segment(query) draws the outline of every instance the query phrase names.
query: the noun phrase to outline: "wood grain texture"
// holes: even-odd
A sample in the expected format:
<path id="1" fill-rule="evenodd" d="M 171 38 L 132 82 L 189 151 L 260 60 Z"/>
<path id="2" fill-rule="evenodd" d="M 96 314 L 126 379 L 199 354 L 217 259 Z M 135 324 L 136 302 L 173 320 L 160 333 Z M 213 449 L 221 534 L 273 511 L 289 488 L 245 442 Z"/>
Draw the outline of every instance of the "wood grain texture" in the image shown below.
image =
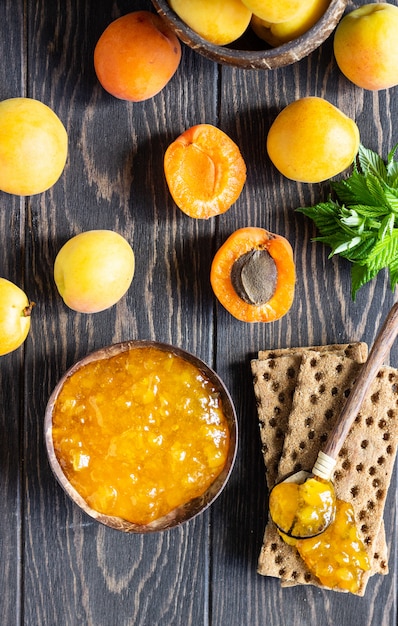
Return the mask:
<path id="1" fill-rule="evenodd" d="M 277 580 L 260 577 L 255 571 L 267 516 L 267 495 L 249 360 L 261 349 L 364 340 L 370 345 L 394 298 L 383 273 L 351 302 L 348 263 L 328 259 L 329 250 L 310 241 L 315 234 L 310 222 L 293 210 L 328 195 L 325 185 L 301 185 L 283 179 L 269 163 L 265 148 L 266 133 L 278 111 L 295 98 L 309 94 L 324 96 L 357 120 L 364 144 L 385 155 L 397 141 L 395 123 L 398 113 L 397 88 L 375 94 L 351 86 L 338 71 L 333 60 L 331 38 L 307 58 L 294 65 L 270 71 L 245 71 L 217 65 L 184 46 L 181 66 L 172 80 L 156 98 L 135 105 L 114 99 L 99 87 L 91 61 L 96 40 L 111 20 L 134 9 L 153 10 L 150 0 L 114 1 L 96 0 L 4 0 L 0 6 L 0 48 L 3 60 L 0 85 L 0 99 L 23 95 L 38 98 L 53 108 L 69 130 L 69 156 L 63 176 L 50 191 L 23 200 L 0 192 L 0 274 L 21 285 L 36 303 L 30 334 L 23 348 L 0 360 L 0 487 L 3 498 L 0 525 L 0 568 L 2 623 L 6 626 L 199 626 L 305 626 L 309 624 L 379 626 L 397 625 L 396 470 L 387 501 L 385 523 L 390 554 L 390 575 L 371 579 L 363 600 L 310 588 L 281 589 Z M 46 403 L 55 384 L 65 370 L 86 353 L 111 343 L 129 339 L 157 339 L 189 350 L 215 367 L 232 393 L 239 414 L 240 444 L 235 470 L 225 491 L 207 513 L 182 527 L 156 536 L 129 536 L 101 526 L 76 509 L 57 484 L 48 466 L 43 439 L 43 420 Z M 239 323 L 215 303 L 208 278 L 213 252 L 235 228 L 247 226 L 262 226 L 287 237 L 294 248 L 298 276 L 295 301 L 290 313 L 280 321 L 269 325 Z M 168 144 L 185 129 L 202 121 L 218 125 L 237 142 L 247 163 L 248 178 L 242 195 L 230 211 L 216 219 L 203 222 L 186 217 L 173 204 L 163 176 L 163 154 Z M 136 273 L 130 292 L 113 309 L 90 316 L 68 311 L 58 294 L 51 274 L 56 253 L 67 239 L 81 231 L 99 227 L 117 230 L 131 242 L 136 255 Z M 398 366 L 398 346 L 393 347 L 391 364 Z"/>

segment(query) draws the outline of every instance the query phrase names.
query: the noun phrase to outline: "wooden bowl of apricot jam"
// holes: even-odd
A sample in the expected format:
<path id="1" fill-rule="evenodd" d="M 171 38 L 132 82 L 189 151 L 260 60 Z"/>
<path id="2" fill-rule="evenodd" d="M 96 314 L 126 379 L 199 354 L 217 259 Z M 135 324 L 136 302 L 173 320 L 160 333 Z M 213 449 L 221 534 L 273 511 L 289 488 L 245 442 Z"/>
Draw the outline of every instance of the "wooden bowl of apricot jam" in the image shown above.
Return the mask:
<path id="1" fill-rule="evenodd" d="M 204 14 L 212 4 L 207 4 L 202 16 L 192 14 L 194 4 L 185 5 L 183 0 L 152 0 L 152 5 L 182 42 L 204 56 L 218 63 L 245 69 L 257 69 L 268 70 L 292 64 L 313 52 L 329 37 L 337 25 L 345 10 L 348 0 L 312 0 L 308 9 L 302 7 L 300 15 L 275 24 L 250 13 L 250 5 L 258 6 L 258 2 L 243 2 L 243 12 L 247 9 L 247 15 L 237 15 L 236 8 L 230 10 L 236 13 L 228 13 L 235 30 L 228 32 L 228 27 L 224 29 L 222 21 L 216 22 L 222 10 L 215 5 L 215 15 L 210 17 Z M 237 35 L 242 29 L 242 34 L 232 41 L 228 39 Z M 237 34 L 237 22 L 241 24 Z M 207 28 L 211 28 L 211 33 L 207 33 Z M 220 44 L 219 40 L 229 42 Z"/>
<path id="2" fill-rule="evenodd" d="M 162 531 L 177 526 L 203 512 L 220 494 L 227 482 L 233 467 L 237 446 L 237 420 L 234 406 L 228 391 L 216 373 L 196 356 L 171 345 L 148 341 L 128 341 L 106 347 L 90 354 L 73 365 L 58 382 L 48 402 L 45 415 L 45 440 L 50 466 L 56 478 L 72 500 L 94 519 L 117 530 L 135 533 Z"/>

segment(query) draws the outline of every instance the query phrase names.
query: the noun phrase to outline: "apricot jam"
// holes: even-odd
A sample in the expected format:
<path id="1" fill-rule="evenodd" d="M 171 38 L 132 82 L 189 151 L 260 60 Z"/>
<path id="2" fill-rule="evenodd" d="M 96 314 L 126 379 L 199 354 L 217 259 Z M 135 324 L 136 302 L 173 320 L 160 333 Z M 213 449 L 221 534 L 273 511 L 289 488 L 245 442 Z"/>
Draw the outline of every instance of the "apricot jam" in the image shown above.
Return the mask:
<path id="1" fill-rule="evenodd" d="M 114 356 L 87 364 L 68 377 L 56 400 L 53 416 L 53 439 L 56 456 L 67 478 L 92 509 L 104 514 L 120 517 L 133 523 L 144 525 L 167 514 L 177 507 L 203 494 L 221 472 L 226 462 L 230 440 L 230 434 L 219 395 L 214 386 L 197 367 L 171 352 L 148 346 L 126 351 Z"/>
<path id="2" fill-rule="evenodd" d="M 348 503 L 337 499 L 335 521 L 318 537 L 297 541 L 296 547 L 301 557 L 310 571 L 314 573 L 321 583 L 331 588 L 337 588 L 355 593 L 359 590 L 363 573 L 370 569 L 369 557 L 356 529 L 353 507 Z"/>
<path id="3" fill-rule="evenodd" d="M 324 531 L 334 518 L 336 501 L 333 487 L 330 482 L 317 477 L 311 477 L 301 484 L 290 482 L 282 482 L 274 486 L 270 494 L 269 507 L 272 520 L 281 531 L 293 537 L 300 538 L 316 535 Z"/>

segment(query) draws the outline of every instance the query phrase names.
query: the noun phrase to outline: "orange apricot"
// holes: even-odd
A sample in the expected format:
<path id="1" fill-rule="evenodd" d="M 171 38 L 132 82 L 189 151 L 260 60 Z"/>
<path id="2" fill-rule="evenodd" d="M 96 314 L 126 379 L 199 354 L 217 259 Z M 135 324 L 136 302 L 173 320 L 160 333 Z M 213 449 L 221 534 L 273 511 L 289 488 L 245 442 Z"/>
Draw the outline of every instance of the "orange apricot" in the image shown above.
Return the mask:
<path id="1" fill-rule="evenodd" d="M 175 73 L 179 65 L 181 57 L 181 46 L 177 37 L 159 16 L 148 11 L 136 11 L 118 18 L 109 25 L 102 34 L 97 43 L 94 52 L 94 66 L 97 77 L 103 88 L 115 97 L 129 101 L 138 102 L 151 98 L 162 90 Z"/>
<path id="2" fill-rule="evenodd" d="M 166 180 L 171 194 L 177 206 L 190 217 L 206 219 L 226 212 L 238 198 L 246 181 L 246 165 L 238 147 L 223 131 L 210 124 L 199 124 L 185 131 L 167 148 L 164 159 L 164 168 Z"/>
<path id="3" fill-rule="evenodd" d="M 239 320 L 247 322 L 269 322 L 277 320 L 286 314 L 292 306 L 295 288 L 295 266 L 292 247 L 287 239 L 280 235 L 274 234 L 262 228 L 254 227 L 245 227 L 233 232 L 216 253 L 211 266 L 210 280 L 213 291 L 219 301 L 229 313 Z"/>

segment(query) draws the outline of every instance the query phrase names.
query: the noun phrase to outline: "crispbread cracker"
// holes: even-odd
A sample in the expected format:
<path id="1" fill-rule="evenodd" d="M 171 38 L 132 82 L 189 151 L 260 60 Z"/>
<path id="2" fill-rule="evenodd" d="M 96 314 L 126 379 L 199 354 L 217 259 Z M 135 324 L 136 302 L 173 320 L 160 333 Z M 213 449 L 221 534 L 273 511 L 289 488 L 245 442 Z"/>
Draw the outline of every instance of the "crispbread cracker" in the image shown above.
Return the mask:
<path id="1" fill-rule="evenodd" d="M 375 554 L 372 571 L 364 574 L 362 586 L 358 595 L 363 595 L 369 576 L 375 571 L 387 571 L 387 560 L 380 556 L 379 550 L 382 534 L 378 538 L 386 496 L 395 458 L 398 436 L 398 370 L 384 366 L 380 371 L 364 401 L 356 421 L 352 427 L 338 459 L 334 475 L 338 497 L 353 504 L 359 533 L 372 559 Z M 279 467 L 280 476 L 293 471 L 301 466 L 310 469 L 315 461 L 318 451 L 326 439 L 357 376 L 360 365 L 347 358 L 330 353 L 307 352 L 303 354 L 287 430 L 284 440 L 283 452 Z M 267 528 L 259 560 L 259 573 L 279 577 L 297 584 L 317 584 L 293 549 L 281 542 L 271 524 Z"/>
<path id="2" fill-rule="evenodd" d="M 330 344 L 319 346 L 296 347 L 292 348 L 279 348 L 271 350 L 260 350 L 258 353 L 258 359 L 261 360 L 271 358 L 276 358 L 280 356 L 289 355 L 293 353 L 301 353 L 304 351 L 328 352 L 339 353 L 343 354 L 348 357 L 361 363 L 366 361 L 368 353 L 368 345 L 364 342 L 353 342 L 355 343 L 343 344 Z"/>
<path id="3" fill-rule="evenodd" d="M 274 484 L 276 479 L 279 460 L 281 454 L 298 373 L 301 362 L 302 354 L 309 350 L 331 352 L 349 357 L 361 363 L 366 362 L 368 348 L 366 343 L 359 342 L 350 344 L 335 344 L 319 347 L 281 349 L 259 352 L 259 358 L 251 361 L 251 366 L 254 379 L 254 390 L 257 403 L 262 449 L 266 470 L 267 485 L 270 489 Z"/>

